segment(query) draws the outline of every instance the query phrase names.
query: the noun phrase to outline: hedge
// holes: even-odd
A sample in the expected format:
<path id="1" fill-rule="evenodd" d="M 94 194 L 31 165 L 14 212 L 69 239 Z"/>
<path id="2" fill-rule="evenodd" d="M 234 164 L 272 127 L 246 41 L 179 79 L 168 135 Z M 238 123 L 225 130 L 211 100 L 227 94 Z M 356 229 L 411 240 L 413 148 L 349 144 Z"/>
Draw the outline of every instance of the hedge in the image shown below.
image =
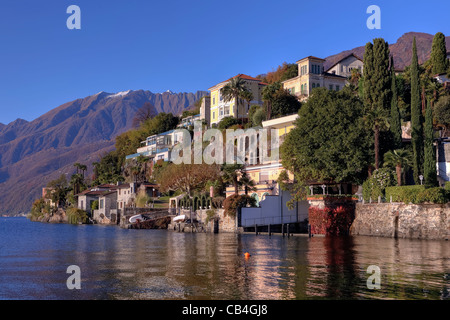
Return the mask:
<path id="1" fill-rule="evenodd" d="M 445 184 L 445 189 L 449 191 L 450 191 L 450 181 L 447 181 Z"/>
<path id="2" fill-rule="evenodd" d="M 442 188 L 438 187 L 430 188 L 426 188 L 422 185 L 415 185 L 411 186 L 401 186 L 389 187 L 385 188 L 386 200 L 390 201 L 392 195 L 392 201 L 394 202 L 415 203 L 413 204 L 422 203 L 436 203 L 440 204 L 445 203 L 449 201 L 450 192 Z"/>

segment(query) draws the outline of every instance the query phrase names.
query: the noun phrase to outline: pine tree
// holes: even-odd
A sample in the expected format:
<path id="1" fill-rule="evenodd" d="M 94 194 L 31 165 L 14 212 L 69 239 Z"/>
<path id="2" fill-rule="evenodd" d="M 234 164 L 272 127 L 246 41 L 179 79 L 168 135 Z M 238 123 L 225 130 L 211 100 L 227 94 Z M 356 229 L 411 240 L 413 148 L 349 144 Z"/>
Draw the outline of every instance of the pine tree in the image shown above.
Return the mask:
<path id="1" fill-rule="evenodd" d="M 413 53 L 410 71 L 411 73 L 411 139 L 413 150 L 413 174 L 415 183 L 420 185 L 420 181 L 419 177 L 423 171 L 423 131 L 422 122 L 421 105 L 420 94 L 419 73 L 419 69 L 415 36 L 414 38 L 413 43 Z"/>
<path id="2" fill-rule="evenodd" d="M 432 48 L 430 58 L 432 64 L 432 68 L 433 74 L 438 74 L 447 72 L 448 64 L 446 53 L 447 52 L 446 47 L 445 35 L 441 32 L 437 32 L 434 37 L 432 44 Z"/>
<path id="3" fill-rule="evenodd" d="M 435 151 L 433 143 L 434 138 L 433 125 L 433 115 L 432 108 L 429 101 L 428 103 L 425 118 L 425 123 L 424 132 L 425 136 L 424 147 L 424 175 L 425 185 L 428 187 L 433 187 L 437 186 L 436 158 Z"/>
<path id="4" fill-rule="evenodd" d="M 393 138 L 393 144 L 394 149 L 398 149 L 402 147 L 402 135 L 401 122 L 400 115 L 398 107 L 398 100 L 396 84 L 396 77 L 394 67 L 394 61 L 392 55 L 391 57 L 391 100 L 390 123 L 390 130 L 392 134 Z"/>

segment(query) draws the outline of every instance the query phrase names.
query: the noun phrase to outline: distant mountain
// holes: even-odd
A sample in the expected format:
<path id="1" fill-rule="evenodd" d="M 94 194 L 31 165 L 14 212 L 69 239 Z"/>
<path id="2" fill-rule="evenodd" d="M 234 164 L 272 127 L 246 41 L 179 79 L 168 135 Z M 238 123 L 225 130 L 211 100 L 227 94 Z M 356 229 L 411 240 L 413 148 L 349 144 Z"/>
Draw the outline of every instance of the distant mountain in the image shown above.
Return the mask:
<path id="1" fill-rule="evenodd" d="M 157 93 L 141 90 L 134 91 L 129 90 L 117 93 L 100 92 L 94 95 L 72 101 L 64 104 L 29 122 L 22 119 L 18 119 L 6 125 L 0 124 L 0 214 L 6 213 L 11 214 L 29 211 L 33 200 L 39 197 L 43 187 L 51 180 L 56 178 L 63 173 L 67 174 L 69 179 L 74 170 L 73 163 L 78 162 L 89 165 L 93 162 L 98 160 L 101 155 L 114 149 L 115 137 L 131 128 L 134 114 L 146 101 L 154 105 L 157 112 L 170 112 L 174 114 L 180 114 L 208 93 L 204 91 L 199 91 L 195 93 L 175 93 L 171 92 Z"/>
<path id="2" fill-rule="evenodd" d="M 398 42 L 389 45 L 390 51 L 394 58 L 394 64 L 396 69 L 402 70 L 411 63 L 413 38 L 416 37 L 416 43 L 419 62 L 420 63 L 427 61 L 430 57 L 432 42 L 434 35 L 416 32 L 408 32 L 401 36 L 397 41 Z M 365 51 L 365 45 L 358 47 L 327 57 L 324 66 L 325 70 L 326 70 L 338 61 L 351 53 L 353 53 L 362 59 Z M 450 36 L 446 36 L 447 51 L 450 51 Z"/>

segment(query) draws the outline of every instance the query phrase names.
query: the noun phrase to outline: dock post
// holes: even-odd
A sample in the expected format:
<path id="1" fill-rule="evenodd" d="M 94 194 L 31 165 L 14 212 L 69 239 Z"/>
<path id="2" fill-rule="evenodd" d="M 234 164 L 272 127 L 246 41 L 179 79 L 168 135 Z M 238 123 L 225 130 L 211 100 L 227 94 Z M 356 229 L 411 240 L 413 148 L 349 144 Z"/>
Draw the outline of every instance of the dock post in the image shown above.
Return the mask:
<path id="1" fill-rule="evenodd" d="M 287 224 L 287 235 L 289 239 L 290 236 L 290 224 Z"/>
<path id="2" fill-rule="evenodd" d="M 255 224 L 255 235 L 258 235 L 257 226 L 257 224 Z"/>
<path id="3" fill-rule="evenodd" d="M 281 224 L 282 233 L 282 237 L 286 236 L 285 235 L 284 224 Z"/>
<path id="4" fill-rule="evenodd" d="M 270 237 L 271 235 L 271 226 L 269 223 L 268 228 L 268 233 Z"/>
<path id="5" fill-rule="evenodd" d="M 308 224 L 308 235 L 311 239 L 311 226 L 312 225 Z"/>

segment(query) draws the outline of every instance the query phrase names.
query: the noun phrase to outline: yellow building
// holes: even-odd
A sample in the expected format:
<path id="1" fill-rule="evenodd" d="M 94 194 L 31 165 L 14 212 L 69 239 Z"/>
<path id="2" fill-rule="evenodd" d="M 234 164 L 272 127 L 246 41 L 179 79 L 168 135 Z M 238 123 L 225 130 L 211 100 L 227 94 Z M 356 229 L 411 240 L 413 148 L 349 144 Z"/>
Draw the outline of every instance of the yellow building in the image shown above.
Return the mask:
<path id="1" fill-rule="evenodd" d="M 338 75 L 334 73 L 325 72 L 323 64 L 324 64 L 325 60 L 317 57 L 309 56 L 296 62 L 298 66 L 298 76 L 284 81 L 282 83 L 284 88 L 288 90 L 299 98 L 299 100 L 305 100 L 310 94 L 312 89 L 320 87 L 324 87 L 331 90 L 339 91 L 347 84 L 347 77 Z"/>
<path id="2" fill-rule="evenodd" d="M 281 158 L 279 161 L 263 163 L 258 159 L 258 163 L 254 165 L 246 165 L 245 170 L 251 180 L 255 182 L 256 191 L 252 191 L 248 194 L 258 200 L 257 202 L 264 200 L 265 196 L 270 195 L 278 195 L 280 192 L 277 180 L 280 174 L 284 169 L 281 163 Z M 262 124 L 263 128 L 268 129 L 274 129 L 278 130 L 280 147 L 283 142 L 287 133 L 295 127 L 294 122 L 298 118 L 298 114 L 295 114 L 274 119 L 263 121 Z M 231 186 L 226 188 L 226 195 L 227 197 L 235 193 L 234 187 Z M 288 171 L 289 179 L 293 180 L 293 175 Z M 240 190 L 238 194 L 244 194 L 244 190 Z"/>
<path id="3" fill-rule="evenodd" d="M 247 118 L 249 105 L 263 105 L 261 91 L 267 85 L 259 79 L 242 74 L 237 75 L 210 88 L 209 87 L 210 95 L 210 125 L 219 123 L 224 117 L 230 116 L 235 117 L 237 113 L 240 119 L 243 118 Z M 236 110 L 235 98 L 225 103 L 220 91 L 232 78 L 240 78 L 244 80 L 246 88 L 252 93 L 253 99 L 250 104 L 246 101 L 241 101 L 239 104 L 239 110 Z"/>

